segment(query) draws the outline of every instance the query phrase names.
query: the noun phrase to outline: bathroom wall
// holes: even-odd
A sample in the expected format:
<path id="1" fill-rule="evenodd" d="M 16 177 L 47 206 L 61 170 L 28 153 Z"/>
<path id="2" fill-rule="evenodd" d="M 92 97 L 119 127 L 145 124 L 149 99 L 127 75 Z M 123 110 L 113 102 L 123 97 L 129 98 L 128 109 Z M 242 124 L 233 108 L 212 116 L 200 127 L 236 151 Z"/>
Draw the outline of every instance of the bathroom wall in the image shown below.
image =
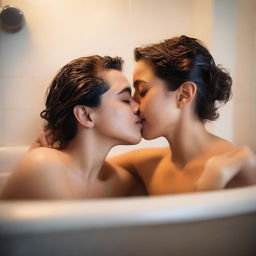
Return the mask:
<path id="1" fill-rule="evenodd" d="M 237 31 L 236 27 L 237 11 L 237 0 L 215 0 L 214 5 L 214 17 L 212 35 L 212 53 L 215 59 L 216 64 L 220 64 L 230 72 L 232 77 L 234 77 L 235 71 L 235 66 L 236 46 L 237 48 L 236 39 L 236 35 Z M 228 140 L 234 142 L 234 110 L 234 97 L 225 106 L 219 108 L 219 118 L 215 121 L 211 123 L 211 127 L 215 134 Z M 233 86 L 235 86 L 236 82 L 235 80 Z"/>
<path id="2" fill-rule="evenodd" d="M 220 63 L 230 71 L 233 79 L 233 96 L 231 101 L 224 107 L 220 108 L 220 118 L 211 124 L 211 128 L 215 134 L 230 140 L 239 145 L 249 145 L 256 153 L 256 138 L 254 130 L 256 126 L 256 37 L 256 0 L 215 0 L 214 5 L 214 13 L 212 51 L 216 62 Z"/>
<path id="3" fill-rule="evenodd" d="M 53 1 L 47 0 L 2 0 L 3 5 L 10 4 L 20 8 L 24 13 L 26 21 L 24 28 L 19 33 L 9 34 L 0 30 L 0 146 L 27 145 L 31 143 L 42 126 L 42 122 L 39 117 L 39 112 L 43 109 L 44 93 L 49 83 L 58 69 L 72 59 L 82 56 L 96 54 L 121 55 L 125 60 L 124 71 L 130 81 L 134 63 L 133 58 L 133 50 L 136 46 L 159 41 L 166 38 L 182 34 L 198 37 L 206 43 L 216 56 L 222 56 L 224 50 L 215 46 L 219 44 L 230 45 L 237 33 L 235 13 L 230 13 L 231 19 L 223 19 L 229 23 L 230 28 L 226 28 L 226 37 L 218 38 L 218 31 L 224 28 L 223 24 L 217 22 L 219 17 L 225 18 L 225 12 L 231 8 L 236 14 L 238 2 L 248 2 L 248 5 L 253 4 L 253 0 L 239 1 L 227 0 L 223 1 L 205 0 L 107 0 L 57 0 Z M 208 128 L 215 133 L 233 141 L 243 142 L 243 138 L 237 139 L 236 132 L 233 128 L 235 112 L 234 103 L 224 108 L 222 119 L 215 124 L 209 124 Z M 129 147 L 119 146 L 113 152 L 119 152 L 136 147 L 165 145 L 166 143 L 162 138 L 152 141 L 144 141 L 139 145 Z M 236 64 L 236 60 L 233 54 L 235 50 L 232 45 L 227 49 L 231 52 L 221 61 L 226 62 L 233 73 Z M 227 3 L 221 14 L 217 10 L 223 2 Z M 244 74 L 239 74 L 239 79 Z M 233 56 L 231 61 L 227 60 Z"/>
<path id="4" fill-rule="evenodd" d="M 256 121 L 256 0 L 248 0 L 244 1 L 240 0 L 238 3 L 238 7 L 239 11 L 237 15 L 237 33 L 236 37 L 237 51 L 235 57 L 235 74 L 234 78 L 236 82 L 236 85 L 234 89 L 234 131 L 235 137 L 234 139 L 237 144 L 244 144 L 249 145 L 256 153 L 256 137 L 255 133 Z"/>

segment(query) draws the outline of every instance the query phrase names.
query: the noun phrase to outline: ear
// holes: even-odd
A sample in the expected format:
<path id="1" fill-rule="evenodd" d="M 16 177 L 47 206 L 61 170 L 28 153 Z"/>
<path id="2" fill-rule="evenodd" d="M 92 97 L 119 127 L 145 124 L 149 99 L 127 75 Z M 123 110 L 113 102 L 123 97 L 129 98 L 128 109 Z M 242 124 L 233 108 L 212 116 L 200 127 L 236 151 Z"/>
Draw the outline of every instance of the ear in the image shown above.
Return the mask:
<path id="1" fill-rule="evenodd" d="M 93 116 L 94 116 L 94 112 L 92 108 L 82 105 L 76 105 L 73 109 L 74 116 L 75 116 L 77 121 L 83 126 L 87 128 L 93 128 L 95 124 Z"/>
<path id="2" fill-rule="evenodd" d="M 189 103 L 191 103 L 195 97 L 197 89 L 197 87 L 195 83 L 190 81 L 187 81 L 180 85 L 180 86 L 177 90 L 177 98 L 176 96 L 177 104 L 178 108 L 182 108 L 183 107 Z"/>

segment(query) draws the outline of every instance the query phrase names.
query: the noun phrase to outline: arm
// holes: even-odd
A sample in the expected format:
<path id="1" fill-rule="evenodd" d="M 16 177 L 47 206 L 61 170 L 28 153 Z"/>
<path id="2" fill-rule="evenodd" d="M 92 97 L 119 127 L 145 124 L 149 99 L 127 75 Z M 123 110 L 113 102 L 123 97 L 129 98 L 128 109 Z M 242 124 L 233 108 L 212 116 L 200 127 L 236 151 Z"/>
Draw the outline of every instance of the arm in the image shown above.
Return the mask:
<path id="1" fill-rule="evenodd" d="M 145 148 L 136 150 L 114 157 L 108 159 L 109 163 L 117 168 L 121 168 L 128 174 L 133 176 L 133 180 L 135 180 L 135 184 L 127 195 L 143 195 L 147 194 L 147 191 L 145 181 L 147 176 L 155 169 L 159 162 L 166 154 L 170 153 L 169 148 Z"/>
<path id="2" fill-rule="evenodd" d="M 135 175 L 139 175 L 143 172 L 148 170 L 154 168 L 159 162 L 166 154 L 170 154 L 170 149 L 167 147 L 163 148 L 145 148 L 131 151 L 127 153 L 113 157 L 109 158 L 108 161 L 113 164 L 121 167 L 133 174 Z"/>
<path id="3" fill-rule="evenodd" d="M 232 150 L 222 155 L 220 155 L 210 158 L 207 162 L 204 171 L 200 177 L 196 184 L 196 191 L 217 190 L 222 189 L 230 187 L 234 187 L 250 185 L 256 184 L 256 155 L 247 147 L 243 146 Z"/>
<path id="4" fill-rule="evenodd" d="M 52 134 L 50 130 L 41 130 L 38 135 L 35 141 L 30 146 L 28 151 L 29 151 L 36 148 L 42 147 L 46 147 L 50 148 L 59 149 L 60 146 L 58 142 L 52 143 Z"/>
<path id="5" fill-rule="evenodd" d="M 125 169 L 122 167 L 112 163 L 107 160 L 104 164 L 102 168 L 102 170 L 105 174 L 106 176 L 110 176 L 115 177 L 115 181 L 110 188 L 110 194 L 113 189 L 114 195 L 125 196 L 132 196 L 145 195 L 148 193 L 147 192 L 144 185 L 138 176 L 135 175 L 129 172 Z"/>
<path id="6" fill-rule="evenodd" d="M 145 149 L 140 149 L 129 152 L 109 159 L 110 162 L 114 165 L 122 168 L 131 175 L 133 175 L 135 180 L 136 180 L 136 184 L 133 188 L 128 195 L 143 195 L 148 194 L 147 189 L 147 183 L 148 177 L 156 168 L 159 162 L 166 154 L 170 153 L 169 148 L 143 148 Z"/>

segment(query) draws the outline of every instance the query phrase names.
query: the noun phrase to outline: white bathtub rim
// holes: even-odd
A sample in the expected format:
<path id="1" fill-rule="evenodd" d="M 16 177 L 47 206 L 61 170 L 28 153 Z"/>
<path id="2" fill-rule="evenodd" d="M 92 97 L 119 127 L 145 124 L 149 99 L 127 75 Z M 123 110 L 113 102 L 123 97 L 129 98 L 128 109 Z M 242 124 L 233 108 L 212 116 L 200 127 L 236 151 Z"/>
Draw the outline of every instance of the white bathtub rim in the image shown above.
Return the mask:
<path id="1" fill-rule="evenodd" d="M 123 198 L 115 199 L 82 200 L 72 201 L 2 201 L 0 204 L 0 234 L 17 234 L 59 231 L 85 229 L 105 228 L 130 226 L 181 223 L 191 222 L 223 218 L 240 215 L 256 213 L 256 186 L 251 186 L 243 188 L 201 193 L 148 197 Z"/>

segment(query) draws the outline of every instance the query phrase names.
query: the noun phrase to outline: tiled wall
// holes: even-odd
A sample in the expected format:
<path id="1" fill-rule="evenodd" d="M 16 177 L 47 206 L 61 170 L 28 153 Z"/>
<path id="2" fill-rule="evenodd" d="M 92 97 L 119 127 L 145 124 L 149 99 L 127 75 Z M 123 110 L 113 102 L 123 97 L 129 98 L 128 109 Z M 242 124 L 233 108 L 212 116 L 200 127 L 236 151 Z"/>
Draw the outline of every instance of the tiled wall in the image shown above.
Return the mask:
<path id="1" fill-rule="evenodd" d="M 44 93 L 49 83 L 58 69 L 72 59 L 82 56 L 96 54 L 121 55 L 125 60 L 125 73 L 131 81 L 131 77 L 133 65 L 133 51 L 134 47 L 182 34 L 198 37 L 204 41 L 210 48 L 214 49 L 213 31 L 215 15 L 214 10 L 219 1 L 206 0 L 94 0 L 5 0 L 3 4 L 11 4 L 20 8 L 24 13 L 26 21 L 25 27 L 19 33 L 11 34 L 0 31 L 0 146 L 25 145 L 30 144 L 42 125 L 39 114 L 43 107 Z M 143 142 L 141 146 L 145 145 L 150 146 L 160 145 L 164 143 L 162 139 L 151 142 Z M 231 128 L 230 122 L 224 117 L 220 124 L 228 128 L 226 135 Z M 229 122 L 228 126 L 224 122 Z"/>

